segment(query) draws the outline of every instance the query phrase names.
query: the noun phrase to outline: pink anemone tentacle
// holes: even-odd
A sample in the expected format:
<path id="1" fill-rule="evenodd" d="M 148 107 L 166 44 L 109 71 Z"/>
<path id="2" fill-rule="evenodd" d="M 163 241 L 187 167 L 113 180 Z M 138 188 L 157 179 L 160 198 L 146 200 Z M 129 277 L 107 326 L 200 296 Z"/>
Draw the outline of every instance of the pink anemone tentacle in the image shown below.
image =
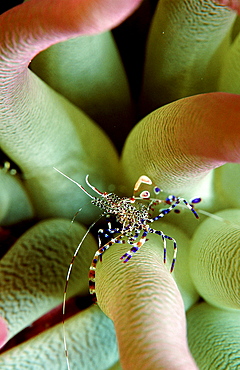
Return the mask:
<path id="1" fill-rule="evenodd" d="M 142 0 L 118 0 L 113 2 L 110 0 L 105 1 L 87 0 L 62 0 L 61 2 L 54 0 L 49 3 L 47 0 L 39 1 L 33 0 L 15 7 L 6 12 L 1 15 L 0 31 L 1 49 L 7 48 L 8 52 L 12 57 L 12 63 L 17 62 L 16 67 L 21 68 L 26 67 L 33 57 L 39 52 L 56 43 L 75 37 L 83 35 L 91 35 L 106 31 L 118 25 L 139 6 Z M 8 26 L 11 21 L 11 28 Z M 9 29 L 6 36 L 6 29 Z"/>
<path id="2" fill-rule="evenodd" d="M 214 4 L 215 3 L 219 5 L 225 6 L 234 11 L 236 11 L 239 15 L 240 13 L 240 1 L 238 0 L 214 0 Z"/>
<path id="3" fill-rule="evenodd" d="M 53 167 L 61 165 L 61 169 L 67 169 L 70 176 L 82 182 L 82 177 L 86 175 L 87 168 L 91 168 L 89 174 L 99 178 L 98 186 L 103 182 L 114 183 L 118 166 L 118 157 L 115 149 L 105 133 L 82 111 L 58 94 L 34 74 L 28 67 L 31 60 L 36 54 L 54 44 L 81 35 L 92 35 L 109 29 L 116 26 L 126 18 L 140 4 L 141 0 L 107 1 L 65 0 L 43 1 L 31 0 L 13 8 L 1 15 L 0 20 L 0 79 L 1 93 L 0 126 L 1 148 L 21 169 L 37 214 L 41 217 L 57 216 L 68 217 L 76 212 L 76 201 L 79 195 L 67 195 L 68 191 L 62 179 L 55 181 Z M 69 198 L 64 205 L 58 199 L 64 196 Z M 80 217 L 84 217 L 83 211 Z M 109 178 L 108 173 L 113 175 Z"/>
<path id="4" fill-rule="evenodd" d="M 167 191 L 177 193 L 190 189 L 206 176 L 211 170 L 229 162 L 240 163 L 240 95 L 217 92 L 215 93 L 201 94 L 184 98 L 173 102 L 154 111 L 144 118 L 133 128 L 126 141 L 122 156 L 122 160 L 128 180 L 134 184 L 132 165 L 134 162 L 134 178 L 144 172 L 156 183 L 160 184 Z"/>

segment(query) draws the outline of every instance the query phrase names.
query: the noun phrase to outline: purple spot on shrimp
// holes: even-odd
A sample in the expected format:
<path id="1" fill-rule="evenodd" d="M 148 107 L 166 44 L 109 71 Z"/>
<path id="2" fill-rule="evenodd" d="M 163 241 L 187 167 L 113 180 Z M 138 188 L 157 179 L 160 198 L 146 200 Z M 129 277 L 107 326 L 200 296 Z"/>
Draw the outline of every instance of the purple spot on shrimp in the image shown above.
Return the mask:
<path id="1" fill-rule="evenodd" d="M 127 263 L 132 256 L 133 255 L 128 255 L 128 256 L 123 262 L 123 263 Z"/>
<path id="2" fill-rule="evenodd" d="M 128 254 L 126 252 L 124 255 L 120 257 L 121 260 L 128 256 Z"/>
<path id="3" fill-rule="evenodd" d="M 137 252 L 139 248 L 134 246 L 134 247 L 131 248 L 131 251 L 135 253 L 136 252 Z"/>
<path id="4" fill-rule="evenodd" d="M 176 260 L 177 259 L 173 259 L 170 271 L 171 274 L 173 272 Z"/>
<path id="5" fill-rule="evenodd" d="M 161 211 L 161 214 L 165 215 L 169 213 L 171 211 L 168 209 L 164 209 L 166 210 Z"/>
<path id="6" fill-rule="evenodd" d="M 154 187 L 154 192 L 155 194 L 159 194 L 162 190 L 158 187 Z"/>
<path id="7" fill-rule="evenodd" d="M 166 263 L 166 249 L 164 249 L 164 263 Z"/>
<path id="8" fill-rule="evenodd" d="M 202 201 L 202 199 L 200 198 L 194 198 L 193 201 L 192 199 L 190 203 L 196 204 Z"/>

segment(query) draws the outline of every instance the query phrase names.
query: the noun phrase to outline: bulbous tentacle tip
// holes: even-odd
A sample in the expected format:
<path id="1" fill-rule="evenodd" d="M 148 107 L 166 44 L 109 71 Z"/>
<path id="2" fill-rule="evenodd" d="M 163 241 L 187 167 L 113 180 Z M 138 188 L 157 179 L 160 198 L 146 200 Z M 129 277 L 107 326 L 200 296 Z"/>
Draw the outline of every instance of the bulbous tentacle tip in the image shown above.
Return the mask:
<path id="1" fill-rule="evenodd" d="M 119 258 L 126 250 L 126 244 L 118 244 L 118 248 L 110 248 L 104 255 L 103 263 L 97 265 L 96 276 L 96 291 L 99 305 L 105 314 L 113 320 L 117 336 L 121 361 L 123 368 L 137 368 L 146 369 L 153 368 L 198 370 L 188 350 L 186 339 L 186 330 L 183 302 L 174 279 L 162 261 L 162 253 L 158 243 L 145 243 L 145 247 L 126 264 L 119 263 Z"/>
<path id="2" fill-rule="evenodd" d="M 137 176 L 144 172 L 156 183 L 161 185 L 165 192 L 182 194 L 190 187 L 197 186 L 211 170 L 228 162 L 240 163 L 240 109 L 240 95 L 219 92 L 194 95 L 177 100 L 155 110 L 141 120 L 133 129 L 126 140 L 121 159 L 127 181 L 133 184 Z"/>
<path id="3" fill-rule="evenodd" d="M 240 13 L 240 1 L 238 0 L 214 0 L 213 2 L 218 5 L 220 5 L 228 7 L 230 9 L 236 11 L 239 15 Z"/>
<path id="4" fill-rule="evenodd" d="M 0 317 L 0 348 L 1 348 L 6 344 L 8 336 L 8 326 L 6 320 L 4 318 Z"/>
<path id="5" fill-rule="evenodd" d="M 199 369 L 239 369 L 240 331 L 240 314 L 239 310 L 234 312 L 229 310 L 220 309 L 212 306 L 205 302 L 196 305 L 187 312 L 188 341 L 191 352 L 194 357 Z"/>
<path id="6" fill-rule="evenodd" d="M 206 301 L 214 306 L 225 309 L 236 310 L 239 312 L 240 307 L 239 296 L 239 286 L 240 282 L 239 275 L 239 250 L 240 228 L 240 209 L 226 209 L 212 215 L 212 217 L 205 220 L 199 226 L 195 232 L 191 242 L 191 247 L 189 257 L 190 274 L 195 287 L 202 298 Z"/>

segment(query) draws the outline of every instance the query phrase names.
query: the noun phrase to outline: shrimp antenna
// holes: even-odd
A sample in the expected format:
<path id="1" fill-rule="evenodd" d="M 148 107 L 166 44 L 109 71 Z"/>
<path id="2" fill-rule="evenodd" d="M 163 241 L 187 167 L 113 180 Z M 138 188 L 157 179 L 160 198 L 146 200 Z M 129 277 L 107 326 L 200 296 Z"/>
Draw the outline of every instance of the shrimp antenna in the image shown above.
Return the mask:
<path id="1" fill-rule="evenodd" d="M 76 181 L 72 179 L 68 176 L 56 168 L 54 167 L 53 166 L 54 170 L 55 170 L 61 174 L 63 176 L 69 180 L 74 183 L 86 194 L 92 199 L 95 199 L 95 197 L 91 195 L 91 194 L 87 192 L 85 188 Z M 89 185 L 87 181 L 86 179 L 87 184 Z M 93 187 L 91 186 L 90 186 L 91 188 Z M 94 188 L 93 190 L 95 190 Z"/>
<path id="2" fill-rule="evenodd" d="M 89 178 L 89 174 L 88 176 L 87 174 L 85 180 L 88 186 L 98 194 L 101 195 L 105 194 L 104 193 L 97 189 L 97 188 L 90 184 L 88 178 Z"/>
<path id="3" fill-rule="evenodd" d="M 88 229 L 83 236 L 74 253 L 71 261 L 68 268 L 65 284 L 63 297 L 62 312 L 63 335 L 64 347 L 67 365 L 68 370 L 70 370 L 70 366 L 68 354 L 68 349 L 66 337 L 65 322 L 66 307 L 67 291 L 70 277 L 75 259 L 76 258 L 81 247 L 84 241 L 93 227 L 100 219 L 103 215 L 101 214 L 89 227 Z M 57 170 L 57 171 L 61 173 L 61 172 Z"/>

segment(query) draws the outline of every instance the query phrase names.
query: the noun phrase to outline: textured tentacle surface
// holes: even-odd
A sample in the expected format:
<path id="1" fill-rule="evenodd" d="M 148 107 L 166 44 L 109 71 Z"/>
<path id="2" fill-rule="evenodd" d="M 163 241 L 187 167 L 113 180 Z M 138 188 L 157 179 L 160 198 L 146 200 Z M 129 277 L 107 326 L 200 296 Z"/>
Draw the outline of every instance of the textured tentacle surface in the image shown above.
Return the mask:
<path id="1" fill-rule="evenodd" d="M 27 204 L 25 190 L 29 192 L 37 217 L 62 216 L 71 218 L 79 207 L 84 207 L 80 214 L 86 223 L 95 218 L 95 214 L 76 186 L 52 170 L 54 165 L 85 187 L 84 176 L 90 174 L 89 180 L 102 191 L 112 192 L 109 185 L 123 179 L 118 174 L 119 163 L 116 151 L 104 133 L 76 105 L 76 89 L 71 99 L 68 83 L 64 80 L 65 70 L 54 70 L 59 63 L 70 62 L 61 55 L 72 46 L 68 57 L 78 64 L 75 50 L 81 42 L 79 36 L 93 37 L 94 41 L 101 40 L 94 50 L 107 49 L 109 33 L 97 35 L 119 24 L 141 2 L 136 0 L 52 0 L 31 0 L 0 16 L 0 68 L 1 100 L 0 125 L 1 147 L 23 172 L 22 184 L 10 186 L 1 204 L 4 217 L 12 223 L 9 211 L 15 198 L 10 194 L 16 190 L 16 203 L 23 199 L 22 206 L 16 205 L 22 215 Z M 151 113 L 131 132 L 125 146 L 122 162 L 126 176 L 126 188 L 131 192 L 136 179 L 144 173 L 168 193 L 190 199 L 190 195 L 203 198 L 203 205 L 213 210 L 239 206 L 239 95 L 214 93 L 184 97 L 190 94 L 216 90 L 216 85 L 222 91 L 238 93 L 238 44 L 239 20 L 232 25 L 237 14 L 221 5 L 235 6 L 239 2 L 221 1 L 170 1 L 161 0 L 152 27 L 148 44 L 148 59 L 145 74 L 149 73 L 151 78 L 145 78 L 146 110 L 177 98 L 185 97 Z M 173 276 L 164 265 L 160 236 L 150 235 L 158 240 L 147 241 L 128 263 L 121 264 L 120 258 L 127 250 L 125 245 L 114 245 L 104 254 L 96 269 L 96 290 L 101 307 L 115 322 L 123 368 L 197 369 L 186 343 L 186 323 L 184 309 L 190 307 L 198 297 L 197 291 L 212 304 L 214 312 L 221 311 L 215 306 L 224 307 L 224 316 L 207 314 L 205 320 L 205 305 L 198 306 L 189 320 L 189 343 L 200 368 L 229 369 L 239 363 L 239 339 L 236 333 L 239 305 L 237 292 L 239 267 L 238 246 L 239 236 L 235 218 L 232 225 L 217 221 L 221 228 L 216 237 L 215 226 L 203 228 L 196 241 L 196 253 L 189 261 L 188 238 L 173 226 L 166 226 L 165 232 L 175 238 L 179 245 L 179 256 Z M 73 241 L 73 251 L 79 242 L 83 232 L 74 226 L 68 235 L 61 222 L 56 226 L 55 219 L 43 233 L 41 223 L 24 235 L 3 258 L 3 265 L 1 315 L 7 318 L 10 336 L 62 301 L 66 273 L 72 254 L 69 244 Z M 116 344 L 112 323 L 95 307 L 88 310 L 91 314 L 87 322 L 81 314 L 72 318 L 66 332 L 71 334 L 68 342 L 70 363 L 76 368 L 91 363 L 91 368 L 108 369 L 116 360 Z M 65 367 L 61 328 L 56 327 L 30 341 L 3 354 L 0 360 L 1 368 L 24 366 L 28 369 L 37 364 L 42 368 Z M 74 267 L 79 275 L 69 281 L 69 293 L 87 290 L 87 270 L 96 247 L 94 242 L 87 245 L 90 256 L 82 249 Z M 198 221 L 182 209 L 177 219 L 188 235 L 192 235 Z M 32 71 L 27 67 L 35 55 L 52 45 L 44 56 L 49 57 L 44 75 L 39 74 L 41 55 L 32 64 Z M 58 72 L 53 79 L 42 81 L 33 71 L 44 79 L 52 56 L 54 65 L 47 71 Z M 6 340 L 6 321 L 0 320 L 0 344 Z M 164 72 L 160 83 L 164 90 L 156 93 L 154 84 L 159 82 L 158 68 Z M 143 62 L 136 57 L 132 48 L 133 64 L 137 70 Z M 135 35 L 146 34 L 148 29 L 140 30 L 135 17 Z M 167 255 L 171 262 L 172 240 L 168 240 Z M 90 60 L 86 60 L 86 76 L 92 72 Z M 97 97 L 110 79 L 106 78 L 101 88 L 94 91 Z M 196 269 L 196 277 L 191 278 L 190 269 Z M 116 141 L 122 133 L 120 127 L 116 133 Z M 73 72 L 71 83 L 77 84 Z M 153 83 L 147 94 L 147 83 Z M 114 53 L 113 64 L 119 58 Z M 220 168 L 225 162 L 235 162 Z M 203 288 L 199 275 L 206 283 Z M 154 2 L 143 2 L 151 7 Z M 59 75 L 59 86 L 54 85 Z M 106 113 L 111 109 L 104 106 Z M 167 221 L 175 216 L 170 214 Z"/>
<path id="2" fill-rule="evenodd" d="M 237 12 L 239 15 L 240 13 L 240 1 L 238 0 L 214 0 L 214 3 L 221 5 L 230 9 Z"/>
<path id="3" fill-rule="evenodd" d="M 42 217 L 51 216 L 68 216 L 76 211 L 77 194 L 69 196 L 65 203 L 55 202 L 56 198 L 66 196 L 68 184 L 64 185 L 61 179 L 53 175 L 52 166 L 57 166 L 61 162 L 63 170 L 69 168 L 68 175 L 73 176 L 78 172 L 78 180 L 83 181 L 84 175 L 90 172 L 98 178 L 105 177 L 105 187 L 114 180 L 118 165 L 118 161 L 115 149 L 106 136 L 85 114 L 74 106 L 67 100 L 51 89 L 27 68 L 31 60 L 37 53 L 54 44 L 76 36 L 93 34 L 104 31 L 118 24 L 139 4 L 139 0 L 119 2 L 85 1 L 78 1 L 74 0 L 59 2 L 38 1 L 32 0 L 14 8 L 1 15 L 0 30 L 0 44 L 1 122 L 1 147 L 19 166 L 23 171 L 26 179 L 26 183 L 38 215 Z M 102 176 L 104 171 L 106 176 Z"/>
<path id="4" fill-rule="evenodd" d="M 10 225 L 24 220 L 33 217 L 34 212 L 28 195 L 22 184 L 18 178 L 0 170 L 0 202 L 1 206 L 0 215 L 0 221 L 1 225 Z"/>
<path id="5" fill-rule="evenodd" d="M 219 77 L 218 86 L 218 90 L 236 94 L 240 94 L 240 67 L 238 62 L 240 57 L 240 37 L 239 32 L 236 32 L 235 37 L 229 48 L 227 53 L 224 54 L 222 61 L 222 65 Z"/>
<path id="6" fill-rule="evenodd" d="M 192 188 L 213 169 L 227 162 L 240 162 L 239 146 L 240 136 L 239 124 L 240 112 L 239 107 L 240 99 L 238 95 L 222 93 L 212 93 L 188 97 L 169 104 L 156 110 L 144 118 L 141 122 L 136 125 L 127 138 L 122 157 L 122 162 L 124 166 L 127 179 L 133 185 L 135 176 L 144 172 L 156 183 L 161 185 L 166 192 L 180 193 Z M 135 164 L 133 173 L 131 163 Z M 232 115 L 228 117 L 231 110 Z"/>
<path id="7" fill-rule="evenodd" d="M 73 224 L 69 233 L 70 223 L 68 220 L 58 219 L 43 221 L 27 231 L 1 260 L 0 280 L 1 288 L 0 313 L 2 317 L 7 320 L 9 332 L 9 339 L 13 336 L 49 310 L 62 303 L 63 297 L 63 290 L 66 278 L 67 268 L 71 260 L 74 251 L 81 237 L 85 234 L 85 229 L 77 224 Z M 82 247 L 80 256 L 76 261 L 68 291 L 69 296 L 79 293 L 84 294 L 88 293 L 88 281 L 87 277 L 89 265 L 96 246 L 94 239 L 89 235 L 85 243 Z"/>
<path id="8" fill-rule="evenodd" d="M 103 263 L 97 265 L 96 284 L 96 291 L 100 308 L 114 321 L 119 347 L 121 362 L 123 369 L 130 369 L 134 368 L 149 369 L 157 368 L 166 369 L 197 369 L 188 351 L 186 339 L 184 308 L 181 296 L 172 277 L 163 263 L 163 252 L 159 247 L 159 238 L 157 243 L 146 243 L 139 253 L 134 256 L 133 263 L 123 264 L 118 263 L 119 257 L 124 253 L 126 246 L 120 244 L 117 248 L 111 248 L 104 254 Z"/>
<path id="9" fill-rule="evenodd" d="M 240 278 L 239 274 L 240 266 L 240 210 L 235 209 L 225 210 L 215 214 L 227 221 L 223 222 L 212 218 L 209 218 L 202 223 L 196 231 L 193 237 L 191 244 L 190 259 L 189 258 L 191 276 L 196 288 L 202 297 L 208 302 L 221 308 L 236 309 L 240 310 Z"/>
<path id="10" fill-rule="evenodd" d="M 104 370 L 109 369 L 118 361 L 118 352 L 114 327 L 112 321 L 103 314 L 98 307 L 92 306 L 68 320 L 66 322 L 67 341 L 69 345 L 69 358 L 72 369 L 79 369 L 84 370 L 95 369 Z M 66 370 L 66 361 L 63 349 L 62 324 L 58 324 L 52 328 L 45 331 L 36 337 L 2 354 L 0 358 L 0 364 L 2 370 L 16 369 L 27 370 L 35 368 L 46 370 L 54 367 L 59 370 Z M 98 348 L 95 354 L 94 348 Z"/>
<path id="11" fill-rule="evenodd" d="M 239 188 L 240 178 L 240 168 L 239 164 L 235 163 L 228 163 L 218 168 L 214 172 L 214 184 L 215 182 L 214 190 L 216 197 L 221 205 L 221 209 L 226 208 L 240 208 Z"/>
<path id="12" fill-rule="evenodd" d="M 133 111 L 127 79 L 118 51 L 111 32 L 105 32 L 98 35 L 82 36 L 59 43 L 54 45 L 37 55 L 31 63 L 31 70 L 33 71 L 50 86 L 80 108 L 99 124 L 116 144 L 118 148 L 121 148 L 127 135 L 133 124 Z M 116 141 L 116 127 L 122 128 L 118 132 L 118 137 Z"/>
<path id="13" fill-rule="evenodd" d="M 202 303 L 194 307 L 187 312 L 188 334 L 188 340 L 191 351 L 200 370 L 213 370 L 217 369 L 222 370 L 231 370 L 238 369 L 240 361 L 240 311 L 232 312 L 214 307 L 206 303 Z"/>
<path id="14" fill-rule="evenodd" d="M 219 69 L 221 65 L 220 51 L 218 50 L 228 31 L 229 31 L 237 15 L 225 8 L 216 5 L 210 0 L 205 1 L 191 0 L 176 0 L 172 1 L 164 0 L 159 2 L 153 19 L 148 41 L 147 48 L 142 97 L 142 104 L 145 108 L 144 113 L 148 112 L 174 100 L 199 93 L 207 92 L 216 90 Z M 217 51 L 218 57 L 214 58 Z M 222 52 L 227 53 L 226 48 Z"/>

